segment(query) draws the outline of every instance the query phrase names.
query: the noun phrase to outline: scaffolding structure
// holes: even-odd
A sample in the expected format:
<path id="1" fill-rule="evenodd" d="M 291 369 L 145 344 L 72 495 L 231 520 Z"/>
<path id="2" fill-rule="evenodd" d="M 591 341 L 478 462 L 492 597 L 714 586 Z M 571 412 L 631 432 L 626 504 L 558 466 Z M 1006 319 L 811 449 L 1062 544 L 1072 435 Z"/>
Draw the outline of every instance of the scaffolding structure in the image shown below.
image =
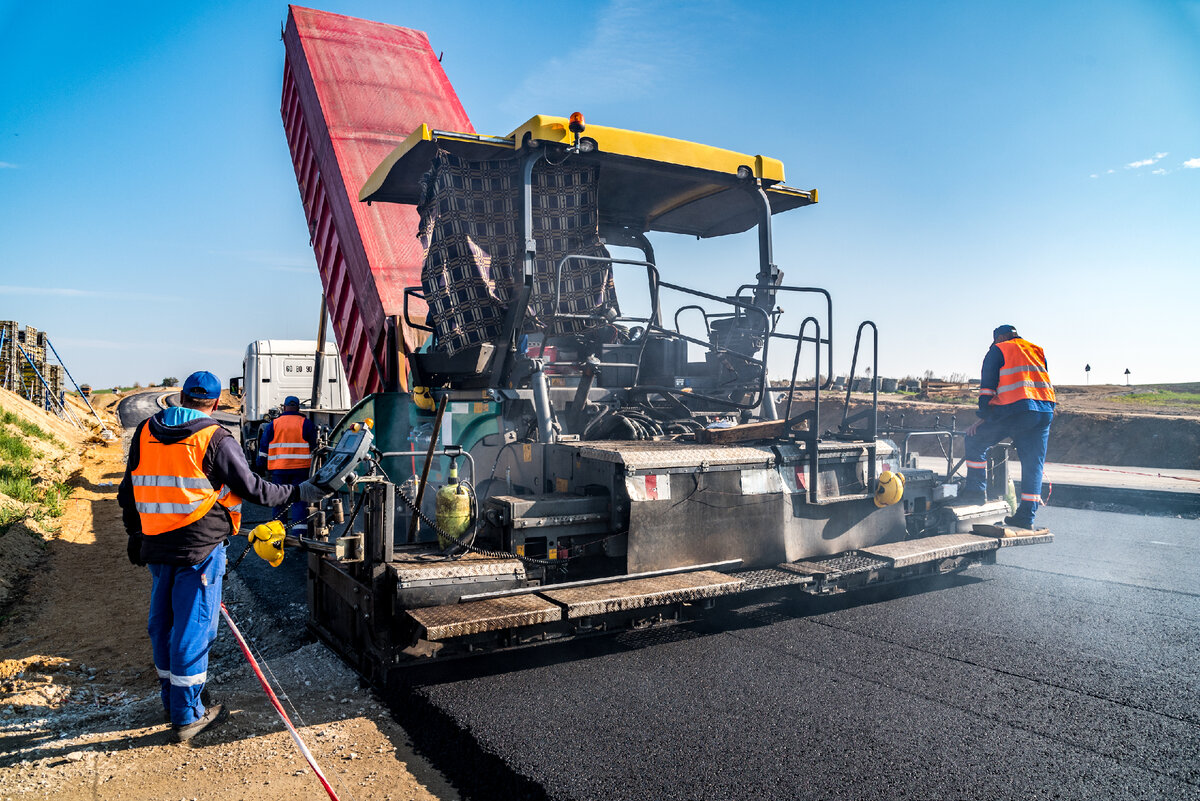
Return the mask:
<path id="1" fill-rule="evenodd" d="M 46 333 L 28 325 L 23 328 L 15 321 L 0 321 L 0 386 L 21 396 L 38 406 L 80 427 L 82 423 L 65 402 L 66 382 L 70 381 L 99 422 L 103 432 L 108 433 L 107 426 L 91 406 L 90 401 L 81 390 L 62 361 Z"/>

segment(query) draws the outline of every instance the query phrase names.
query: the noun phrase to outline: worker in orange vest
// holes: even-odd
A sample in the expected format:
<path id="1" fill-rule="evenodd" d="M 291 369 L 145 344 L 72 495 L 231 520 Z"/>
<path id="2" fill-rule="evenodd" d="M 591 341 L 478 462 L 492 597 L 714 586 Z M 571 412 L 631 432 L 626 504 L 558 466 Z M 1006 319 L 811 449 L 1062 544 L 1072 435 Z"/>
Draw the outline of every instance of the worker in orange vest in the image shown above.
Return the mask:
<path id="1" fill-rule="evenodd" d="M 1020 502 L 1014 514 L 1004 519 L 1005 524 L 1031 530 L 1038 507 L 1043 503 L 1041 492 L 1045 457 L 1056 398 L 1047 369 L 1047 361 L 1042 348 L 1020 337 L 1013 325 L 1001 325 L 993 331 L 993 342 L 983 361 L 978 404 L 978 420 L 965 431 L 965 463 L 968 469 L 963 498 L 965 502 L 984 502 L 986 493 L 986 455 L 989 447 L 1009 437 L 1017 449 L 1021 465 L 1021 485 Z"/>
<path id="2" fill-rule="evenodd" d="M 260 468 L 265 467 L 270 480 L 279 484 L 299 485 L 309 477 L 312 460 L 312 453 L 316 445 L 316 429 L 311 420 L 300 414 L 300 402 L 297 396 L 287 396 L 284 401 L 281 414 L 265 426 L 260 432 L 257 462 Z M 308 528 L 304 503 L 292 503 L 290 517 L 296 534 L 302 537 Z M 279 508 L 275 510 L 277 518 L 283 510 Z"/>
<path id="3" fill-rule="evenodd" d="M 211 373 L 202 371 L 190 375 L 181 389 L 179 407 L 168 407 L 139 424 L 131 440 L 127 468 L 117 494 L 129 540 L 127 552 L 131 563 L 148 566 L 152 579 L 148 628 L 162 699 L 176 741 L 183 742 L 224 718 L 222 705 L 210 703 L 206 691 L 208 651 L 216 635 L 228 538 L 239 533 L 243 499 L 269 507 L 298 499 L 316 502 L 326 493 L 309 483 L 298 487 L 269 483 L 251 472 L 239 445 L 227 430 L 210 416 L 219 401 L 221 382 Z"/>

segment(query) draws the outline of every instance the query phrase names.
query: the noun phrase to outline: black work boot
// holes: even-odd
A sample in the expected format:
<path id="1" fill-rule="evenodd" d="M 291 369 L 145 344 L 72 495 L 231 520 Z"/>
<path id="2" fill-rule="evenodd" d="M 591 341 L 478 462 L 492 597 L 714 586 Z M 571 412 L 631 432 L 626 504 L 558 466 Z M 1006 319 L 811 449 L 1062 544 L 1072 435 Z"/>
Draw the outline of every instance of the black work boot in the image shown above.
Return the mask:
<path id="1" fill-rule="evenodd" d="M 200 698 L 200 702 L 203 707 L 207 709 L 212 703 L 211 696 L 207 687 L 204 687 L 201 691 Z M 171 724 L 170 709 L 164 709 L 163 716 L 163 722 L 167 724 Z"/>
<path id="2" fill-rule="evenodd" d="M 1032 520 L 1027 521 L 1014 515 L 1015 516 L 1006 516 L 1004 519 L 1004 524 L 1011 527 L 1026 530 L 1033 530 L 1033 524 Z"/>
<path id="3" fill-rule="evenodd" d="M 189 741 L 203 730 L 219 724 L 228 717 L 222 704 L 215 704 L 206 708 L 204 714 L 198 719 L 192 723 L 173 727 L 172 731 L 174 742 L 183 743 Z"/>

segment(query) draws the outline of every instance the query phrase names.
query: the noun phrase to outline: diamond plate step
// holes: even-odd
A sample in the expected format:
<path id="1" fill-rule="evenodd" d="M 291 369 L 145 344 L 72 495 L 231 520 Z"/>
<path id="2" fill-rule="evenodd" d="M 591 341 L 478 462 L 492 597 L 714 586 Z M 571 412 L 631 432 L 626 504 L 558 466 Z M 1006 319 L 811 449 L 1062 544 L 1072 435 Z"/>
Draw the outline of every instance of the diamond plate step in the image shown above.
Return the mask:
<path id="1" fill-rule="evenodd" d="M 743 591 L 752 591 L 804 584 L 810 584 L 813 580 L 813 576 L 775 568 L 740 571 L 730 574 L 744 582 Z"/>
<path id="2" fill-rule="evenodd" d="M 741 579 L 712 571 L 689 572 L 570 588 L 541 590 L 538 594 L 563 606 L 569 619 L 714 597 L 742 590 L 744 583 Z"/>
<path id="3" fill-rule="evenodd" d="M 828 557 L 819 557 L 796 562 L 779 564 L 779 569 L 809 576 L 815 579 L 833 580 L 841 577 L 891 566 L 890 560 L 855 551 L 851 551 L 846 553 Z"/>
<path id="4" fill-rule="evenodd" d="M 970 534 L 948 534 L 862 548 L 862 552 L 881 558 L 890 560 L 892 567 L 898 568 L 976 552 L 998 549 L 997 539 L 990 537 L 983 537 Z"/>
<path id="5" fill-rule="evenodd" d="M 557 605 L 535 595 L 520 595 L 410 610 L 406 613 L 425 629 L 425 639 L 434 641 L 504 629 L 555 622 L 562 619 L 562 609 Z"/>

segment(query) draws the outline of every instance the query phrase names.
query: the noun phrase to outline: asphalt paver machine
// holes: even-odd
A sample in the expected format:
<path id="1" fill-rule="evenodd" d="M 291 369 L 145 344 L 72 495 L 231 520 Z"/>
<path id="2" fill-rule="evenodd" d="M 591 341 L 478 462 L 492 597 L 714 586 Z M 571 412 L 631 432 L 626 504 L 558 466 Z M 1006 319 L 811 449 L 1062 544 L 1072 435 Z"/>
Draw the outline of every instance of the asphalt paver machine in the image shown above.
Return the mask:
<path id="1" fill-rule="evenodd" d="M 852 408 L 849 392 L 832 407 L 833 299 L 823 288 L 787 284 L 771 246 L 773 217 L 818 202 L 817 191 L 788 187 L 781 161 L 650 134 L 594 125 L 576 115 L 533 117 L 504 137 L 420 124 L 377 163 L 357 195 L 361 203 L 415 211 L 409 235 L 420 245 L 420 284 L 402 288 L 403 308 L 374 354 L 383 390 L 366 395 L 326 433 L 314 479 L 335 493 L 311 509 L 309 533 L 299 545 L 307 550 L 310 624 L 373 679 L 412 660 L 509 648 L 680 621 L 724 600 L 769 592 L 830 594 L 987 564 L 1003 546 L 1047 542 L 1051 535 L 971 530 L 1004 514 L 1004 502 L 954 507 L 952 483 L 904 463 L 904 453 L 879 432 L 876 400 Z M 756 231 L 757 257 L 721 269 L 728 285 L 704 292 L 688 280 L 691 265 L 659 263 L 651 241 L 670 234 L 709 239 Z M 869 320 L 858 326 L 851 371 L 877 371 L 877 328 Z M 772 383 L 767 362 L 782 351 L 791 380 Z"/>

